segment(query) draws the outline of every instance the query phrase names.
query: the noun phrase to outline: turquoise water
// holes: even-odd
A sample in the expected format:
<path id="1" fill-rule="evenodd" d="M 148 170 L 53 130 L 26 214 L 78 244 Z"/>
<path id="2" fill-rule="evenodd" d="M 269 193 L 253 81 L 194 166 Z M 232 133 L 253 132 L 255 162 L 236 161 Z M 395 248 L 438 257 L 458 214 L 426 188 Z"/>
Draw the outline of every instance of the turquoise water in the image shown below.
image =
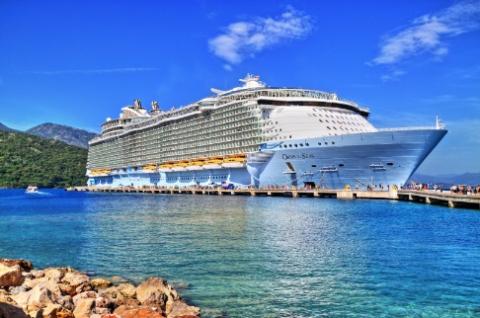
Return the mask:
<path id="1" fill-rule="evenodd" d="M 389 201 L 341 201 L 330 199 L 245 197 L 186 195 L 155 195 L 70 193 L 52 190 L 43 195 L 26 195 L 20 190 L 0 190 L 0 257 L 25 258 L 32 260 L 36 266 L 68 265 L 100 275 L 120 275 L 136 281 L 151 275 L 162 276 L 184 288 L 181 292 L 190 302 L 202 307 L 204 317 L 480 317 L 480 212 Z"/>

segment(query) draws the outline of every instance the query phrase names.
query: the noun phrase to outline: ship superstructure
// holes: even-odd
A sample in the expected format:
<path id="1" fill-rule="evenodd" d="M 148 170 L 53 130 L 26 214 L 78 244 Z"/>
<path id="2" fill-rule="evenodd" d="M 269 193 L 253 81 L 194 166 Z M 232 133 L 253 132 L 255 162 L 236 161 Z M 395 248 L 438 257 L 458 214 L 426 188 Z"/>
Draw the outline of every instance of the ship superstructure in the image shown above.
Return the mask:
<path id="1" fill-rule="evenodd" d="M 129 186 L 157 185 L 162 186 L 222 185 L 239 187 L 248 186 L 311 186 L 342 187 L 346 185 L 364 187 L 374 184 L 403 184 L 445 134 L 446 130 L 439 126 L 426 128 L 410 128 L 383 130 L 376 129 L 368 120 L 369 111 L 351 101 L 340 99 L 336 94 L 304 89 L 267 87 L 257 76 L 248 75 L 241 81 L 244 85 L 226 91 L 211 89 L 215 95 L 177 109 L 162 111 L 156 101 L 152 102 L 150 111 L 145 110 L 138 99 L 133 105 L 124 107 L 118 119 L 108 119 L 102 126 L 102 134 L 90 141 L 87 169 L 90 185 Z"/>

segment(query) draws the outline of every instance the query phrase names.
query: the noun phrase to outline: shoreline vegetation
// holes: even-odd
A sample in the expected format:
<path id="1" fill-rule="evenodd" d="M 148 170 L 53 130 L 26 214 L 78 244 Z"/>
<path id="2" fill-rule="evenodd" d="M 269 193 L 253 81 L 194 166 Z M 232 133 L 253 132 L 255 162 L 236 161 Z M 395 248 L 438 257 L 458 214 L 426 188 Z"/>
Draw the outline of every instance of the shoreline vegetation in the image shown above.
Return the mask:
<path id="1" fill-rule="evenodd" d="M 167 281 L 158 277 L 151 277 L 139 284 L 135 285 L 119 277 L 105 278 L 93 277 L 69 267 L 51 267 L 43 269 L 34 269 L 30 261 L 19 259 L 0 259 L 0 318 L 145 318 L 200 318 L 200 311 L 198 307 L 188 305 Z"/>
<path id="2" fill-rule="evenodd" d="M 0 131 L 0 170 L 0 188 L 25 188 L 31 184 L 41 187 L 50 188 L 64 188 L 69 186 L 82 185 L 86 184 L 87 179 L 85 175 L 87 158 L 87 150 L 66 144 L 60 141 L 47 139 L 19 132 L 8 132 Z"/>

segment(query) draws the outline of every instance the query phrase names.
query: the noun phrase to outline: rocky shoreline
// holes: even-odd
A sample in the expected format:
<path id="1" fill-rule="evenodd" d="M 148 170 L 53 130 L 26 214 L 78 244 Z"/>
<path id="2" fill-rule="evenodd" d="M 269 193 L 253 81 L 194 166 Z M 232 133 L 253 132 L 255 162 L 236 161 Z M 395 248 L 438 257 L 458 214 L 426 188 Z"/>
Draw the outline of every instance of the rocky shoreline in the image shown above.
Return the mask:
<path id="1" fill-rule="evenodd" d="M 180 296 L 176 290 L 162 278 L 154 277 L 149 278 L 136 286 L 126 281 L 102 278 L 93 278 L 84 273 L 68 267 L 53 267 L 42 269 L 34 269 L 30 261 L 9 259 L 0 259 L 0 318 L 136 318 L 200 318 L 200 311 L 198 307 L 188 305 Z"/>

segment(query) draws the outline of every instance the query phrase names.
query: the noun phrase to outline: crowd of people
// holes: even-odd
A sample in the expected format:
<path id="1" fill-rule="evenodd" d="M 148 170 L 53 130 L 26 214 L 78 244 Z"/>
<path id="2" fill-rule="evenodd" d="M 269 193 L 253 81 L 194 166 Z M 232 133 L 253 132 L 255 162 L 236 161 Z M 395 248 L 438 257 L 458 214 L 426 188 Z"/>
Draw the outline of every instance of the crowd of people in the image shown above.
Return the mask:
<path id="1" fill-rule="evenodd" d="M 433 184 L 419 183 L 412 182 L 401 188 L 405 189 L 421 191 L 422 190 L 430 190 L 444 192 L 442 191 L 447 191 L 458 194 L 471 195 L 475 195 L 480 194 L 480 184 L 476 185 L 477 186 L 471 185 L 453 185 L 449 188 L 442 185 Z"/>

